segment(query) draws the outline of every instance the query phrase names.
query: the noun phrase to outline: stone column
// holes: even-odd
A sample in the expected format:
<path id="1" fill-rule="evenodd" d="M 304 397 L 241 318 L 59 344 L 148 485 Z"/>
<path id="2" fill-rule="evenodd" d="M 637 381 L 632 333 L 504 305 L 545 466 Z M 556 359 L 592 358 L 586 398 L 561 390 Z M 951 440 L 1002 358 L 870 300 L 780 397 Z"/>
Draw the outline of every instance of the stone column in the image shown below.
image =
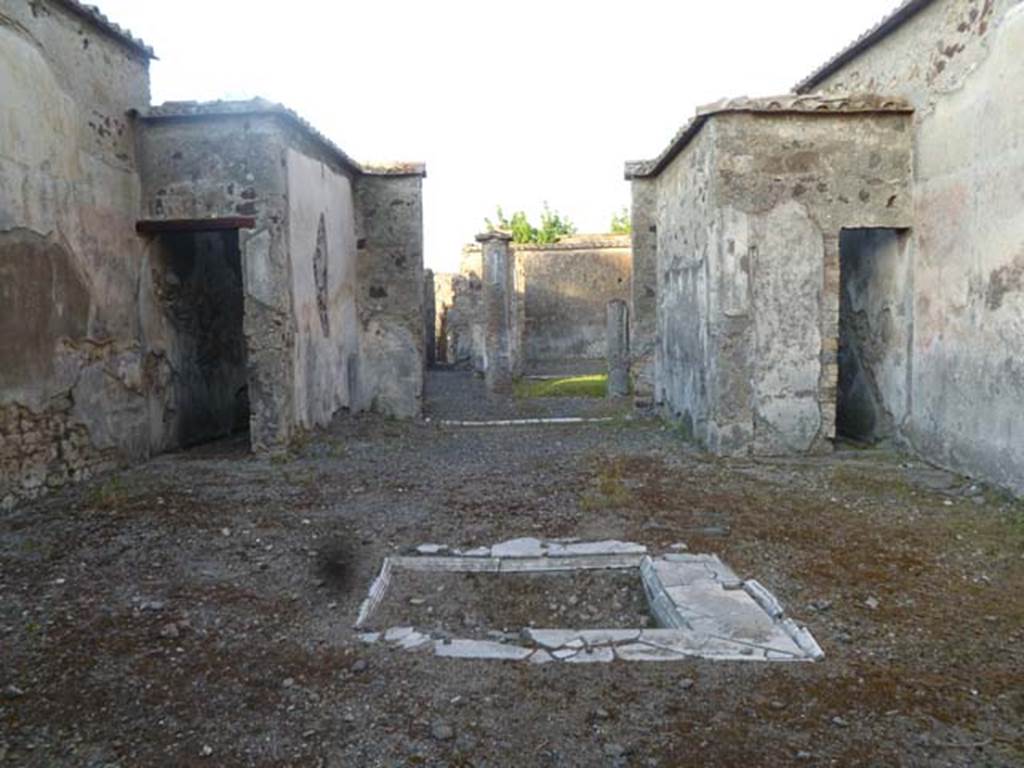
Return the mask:
<path id="1" fill-rule="evenodd" d="M 608 370 L 608 397 L 626 397 L 630 391 L 629 309 L 626 302 L 618 299 L 609 302 L 607 306 L 607 348 Z"/>
<path id="2" fill-rule="evenodd" d="M 506 393 L 511 391 L 513 380 L 513 344 L 515 300 L 514 277 L 510 244 L 512 237 L 505 232 L 491 232 L 478 235 L 476 239 L 482 246 L 482 267 L 484 330 L 484 356 L 485 378 L 488 391 L 494 393 Z"/>

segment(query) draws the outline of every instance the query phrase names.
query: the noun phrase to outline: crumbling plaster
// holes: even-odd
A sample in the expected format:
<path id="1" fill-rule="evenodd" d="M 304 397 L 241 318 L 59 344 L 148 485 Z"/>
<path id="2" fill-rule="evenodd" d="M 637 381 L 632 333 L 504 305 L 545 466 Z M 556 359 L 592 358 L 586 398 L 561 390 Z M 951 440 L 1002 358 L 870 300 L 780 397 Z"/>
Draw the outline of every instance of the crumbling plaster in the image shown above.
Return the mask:
<path id="1" fill-rule="evenodd" d="M 148 48 L 88 7 L 66 0 L 0 0 L 0 278 L 0 361 L 0 499 L 4 506 L 101 469 L 143 459 L 200 437 L 184 425 L 200 421 L 205 408 L 217 413 L 202 433 L 221 434 L 249 404 L 252 445 L 257 450 L 282 450 L 297 432 L 327 423 L 339 409 L 373 407 L 399 417 L 417 415 L 422 387 L 422 165 L 360 166 L 291 111 L 262 101 L 149 107 Z M 229 288 L 234 247 L 222 253 L 216 237 L 204 239 L 202 219 L 235 218 L 244 292 L 244 351 L 235 329 L 222 328 L 224 361 L 207 361 L 216 329 L 209 317 L 187 318 L 188 302 L 201 314 Z M 138 220 L 163 227 L 185 219 L 198 234 L 185 238 L 136 232 Z M 362 278 L 385 287 L 393 299 L 382 304 L 357 282 Z M 200 252 L 217 261 L 217 272 L 191 269 L 190 258 Z"/>
<path id="2" fill-rule="evenodd" d="M 853 104 L 842 101 L 790 103 L 767 101 L 719 104 L 707 109 L 682 135 L 686 142 L 654 163 L 630 166 L 631 175 L 656 180 L 657 328 L 655 375 L 657 400 L 694 436 L 718 454 L 778 454 L 824 450 L 835 429 L 839 303 L 839 233 L 845 227 L 908 227 L 911 221 L 909 116 L 906 108 L 869 101 Z"/>
<path id="3" fill-rule="evenodd" d="M 294 354 L 297 330 L 293 317 L 293 291 L 289 247 L 289 216 L 287 146 L 282 128 L 272 115 L 235 116 L 230 114 L 166 116 L 161 114 L 146 115 L 140 143 L 144 217 L 155 220 L 172 220 L 246 216 L 255 218 L 255 228 L 242 231 L 240 239 L 246 300 L 244 326 L 248 350 L 251 441 L 257 450 L 286 445 L 292 435 L 295 419 Z M 163 346 L 165 336 L 154 328 L 150 334 L 154 347 Z M 150 242 L 158 247 L 158 237 Z"/>
<path id="4" fill-rule="evenodd" d="M 153 219 L 196 219 L 239 216 L 254 217 L 255 227 L 242 233 L 247 298 L 246 333 L 250 349 L 250 393 L 254 447 L 283 446 L 296 430 L 325 425 L 339 409 L 375 410 L 399 417 L 418 416 L 422 391 L 423 340 L 422 335 L 422 171 L 368 173 L 310 136 L 276 106 L 259 102 L 157 109 L 146 114 L 144 173 L 147 211 Z M 317 284 L 317 269 L 325 270 L 323 290 Z"/>
<path id="5" fill-rule="evenodd" d="M 908 414 L 901 431 L 919 452 L 932 460 L 1024 492 L 1024 274 L 1024 141 L 1024 55 L 1024 5 L 1018 0 L 935 0 L 904 24 L 822 80 L 804 84 L 827 92 L 868 89 L 906 97 L 913 105 L 915 225 L 907 249 L 914 289 L 912 373 Z"/>
<path id="6" fill-rule="evenodd" d="M 287 152 L 288 176 L 289 225 L 293 313 L 296 324 L 294 359 L 295 420 L 304 429 L 327 425 L 338 410 L 352 407 L 349 366 L 357 366 L 360 340 L 356 301 L 357 251 L 353 186 L 350 176 L 325 162 L 289 148 Z M 325 317 L 321 318 L 315 259 L 319 247 L 324 253 L 325 283 L 323 296 Z"/>
<path id="7" fill-rule="evenodd" d="M 151 422 L 151 399 L 160 399 L 161 364 L 142 345 L 136 301 L 143 247 L 133 232 L 140 192 L 135 163 L 135 129 L 126 113 L 149 102 L 146 56 L 103 31 L 89 28 L 61 2 L 5 2 L 0 3 L 0 249 L 3 253 L 0 319 L 0 418 L 5 426 L 0 447 L 0 501 L 9 506 L 17 495 L 31 495 L 85 476 L 122 458 L 148 455 L 160 426 Z"/>

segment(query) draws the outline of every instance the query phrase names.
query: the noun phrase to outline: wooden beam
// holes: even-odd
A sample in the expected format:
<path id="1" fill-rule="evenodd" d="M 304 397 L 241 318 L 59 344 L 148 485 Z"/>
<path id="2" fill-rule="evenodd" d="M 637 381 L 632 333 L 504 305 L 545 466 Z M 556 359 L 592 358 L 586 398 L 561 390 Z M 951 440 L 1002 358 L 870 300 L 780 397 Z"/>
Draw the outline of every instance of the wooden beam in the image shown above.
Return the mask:
<path id="1" fill-rule="evenodd" d="M 141 220 L 136 222 L 136 232 L 141 235 L 152 235 L 165 233 L 186 232 L 201 232 L 246 229 L 255 229 L 256 221 L 254 217 L 220 217 L 222 218 L 193 219 Z"/>

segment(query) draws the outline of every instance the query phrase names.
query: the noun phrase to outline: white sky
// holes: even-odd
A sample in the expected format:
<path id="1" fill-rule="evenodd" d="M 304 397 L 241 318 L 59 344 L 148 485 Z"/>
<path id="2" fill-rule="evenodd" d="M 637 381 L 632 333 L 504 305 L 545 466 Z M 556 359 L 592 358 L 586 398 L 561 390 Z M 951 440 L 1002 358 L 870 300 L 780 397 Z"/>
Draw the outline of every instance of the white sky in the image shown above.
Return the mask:
<path id="1" fill-rule="evenodd" d="M 160 59 L 152 66 L 153 102 L 262 96 L 295 109 L 357 160 L 423 160 L 429 165 L 425 187 L 426 263 L 438 271 L 455 270 L 462 243 L 469 242 L 500 201 L 507 211 L 525 209 L 535 218 L 544 200 L 571 217 L 583 232 L 606 231 L 612 214 L 629 203 L 629 187 L 623 179 L 623 162 L 655 156 L 699 105 L 725 97 L 781 94 L 893 9 L 895 0 L 397 0 L 95 0 L 109 17 L 153 45 Z"/>

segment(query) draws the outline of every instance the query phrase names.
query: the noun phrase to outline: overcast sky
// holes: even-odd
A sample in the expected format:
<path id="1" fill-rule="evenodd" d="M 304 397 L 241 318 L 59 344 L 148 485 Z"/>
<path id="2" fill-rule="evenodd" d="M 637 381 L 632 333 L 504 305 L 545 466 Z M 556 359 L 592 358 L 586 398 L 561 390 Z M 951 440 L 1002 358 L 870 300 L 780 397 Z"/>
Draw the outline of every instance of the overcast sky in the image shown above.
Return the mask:
<path id="1" fill-rule="evenodd" d="M 425 188 L 427 265 L 441 271 L 454 269 L 462 243 L 470 240 L 500 201 L 508 211 L 522 208 L 535 216 L 544 200 L 573 219 L 582 231 L 606 231 L 612 214 L 629 203 L 629 187 L 623 180 L 623 162 L 655 156 L 699 105 L 725 97 L 781 94 L 893 9 L 897 0 L 516 0 L 333 0 L 95 0 L 106 14 L 154 47 L 160 59 L 152 65 L 153 101 L 264 97 L 294 108 L 357 160 L 423 160 L 429 165 Z"/>

